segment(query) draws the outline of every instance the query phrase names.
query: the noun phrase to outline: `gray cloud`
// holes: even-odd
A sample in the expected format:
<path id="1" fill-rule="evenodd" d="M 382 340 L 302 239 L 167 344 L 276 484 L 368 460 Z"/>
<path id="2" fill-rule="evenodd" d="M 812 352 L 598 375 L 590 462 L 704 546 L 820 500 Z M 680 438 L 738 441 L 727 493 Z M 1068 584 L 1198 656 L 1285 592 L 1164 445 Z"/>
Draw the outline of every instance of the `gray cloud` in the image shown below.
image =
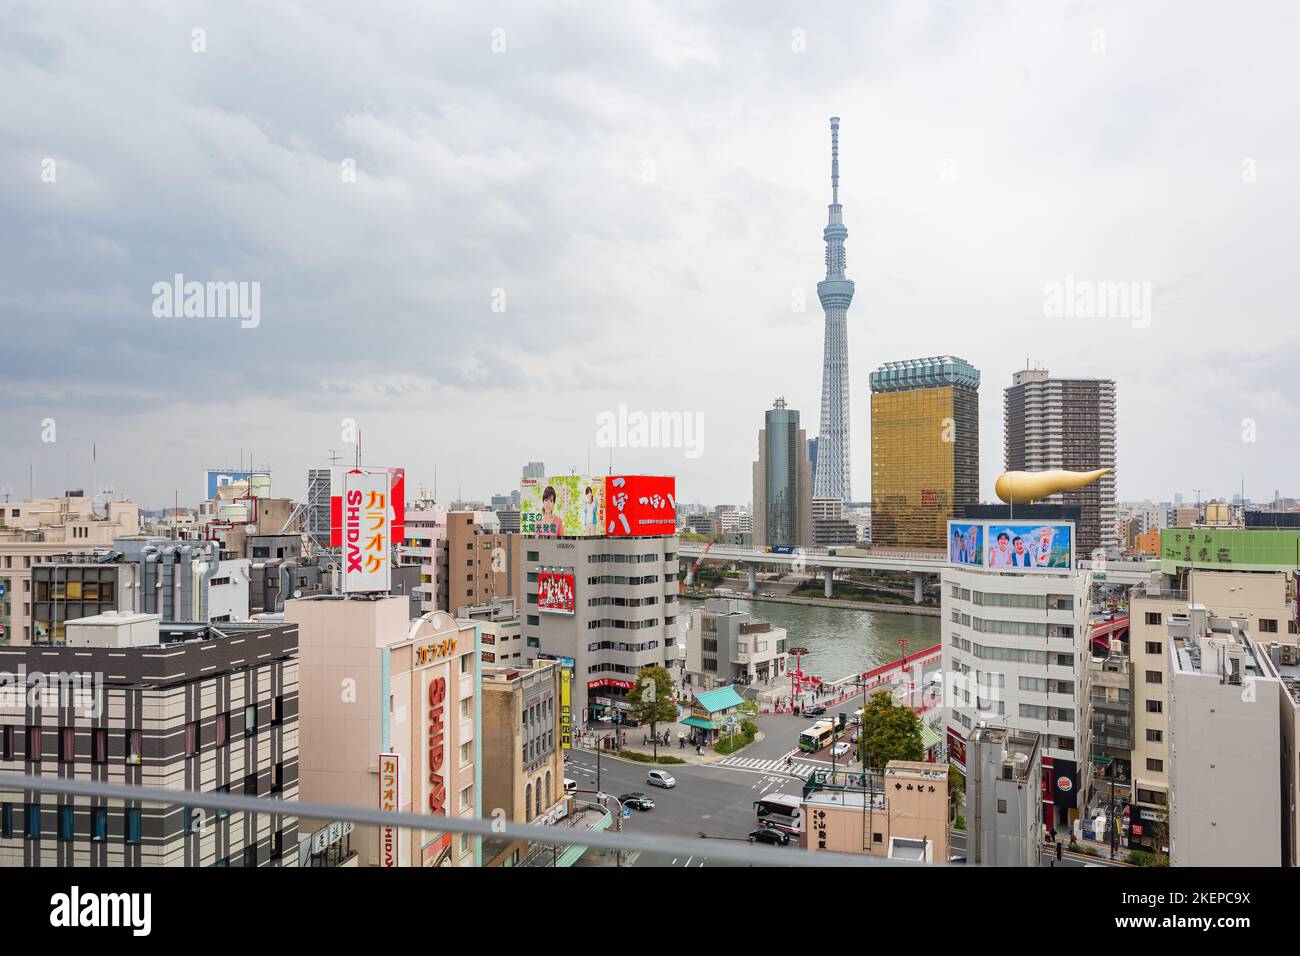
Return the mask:
<path id="1" fill-rule="evenodd" d="M 744 502 L 762 410 L 783 393 L 815 432 L 822 342 L 816 297 L 828 187 L 826 116 L 840 114 L 849 271 L 858 289 L 851 315 L 855 490 L 869 488 L 867 373 L 881 361 L 955 351 L 983 370 L 983 491 L 1001 466 L 1000 391 L 1028 356 L 1062 374 L 1114 376 L 1120 384 L 1120 495 L 1165 497 L 1194 485 L 1266 495 L 1296 469 L 1295 326 L 1283 289 L 1297 237 L 1296 114 L 1292 53 L 1299 29 L 1282 4 L 1258 4 L 1246 18 L 1214 6 L 960 3 L 797 6 L 737 1 L 699 9 L 676 3 L 534 5 L 136 4 L 129 9 L 11 4 L 0 40 L 0 321 L 0 399 L 8 410 L 0 482 L 25 491 L 29 461 L 45 494 L 87 483 L 90 443 L 117 487 L 152 505 L 197 482 L 197 471 L 259 448 L 289 493 L 337 446 L 340 418 L 365 421 L 367 455 L 476 495 L 507 488 L 526 459 L 585 467 L 598 412 L 618 406 L 703 412 L 707 454 L 695 462 L 668 451 L 618 452 L 619 467 L 678 471 L 685 498 Z M 1151 282 L 1158 293 L 1151 328 L 1044 319 L 1041 288 L 1066 276 Z M 261 283 L 262 324 L 244 331 L 234 319 L 154 319 L 151 286 L 173 276 Z M 58 447 L 38 441 L 43 417 L 60 420 Z M 1259 443 L 1243 448 L 1240 418 L 1259 420 Z M 206 30 L 206 53 L 190 51 L 195 28 Z M 57 182 L 41 182 L 44 159 L 55 159 Z M 807 312 L 791 311 L 793 290 L 805 290 Z"/>

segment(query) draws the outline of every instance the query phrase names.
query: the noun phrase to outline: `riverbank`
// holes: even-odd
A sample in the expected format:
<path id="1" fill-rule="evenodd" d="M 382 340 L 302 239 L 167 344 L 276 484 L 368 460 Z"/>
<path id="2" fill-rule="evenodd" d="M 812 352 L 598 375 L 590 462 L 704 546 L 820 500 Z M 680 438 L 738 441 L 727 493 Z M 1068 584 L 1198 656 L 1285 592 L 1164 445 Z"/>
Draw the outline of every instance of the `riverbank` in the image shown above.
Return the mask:
<path id="1" fill-rule="evenodd" d="M 941 612 L 940 608 L 913 605 L 887 604 L 844 599 L 808 598 L 785 595 L 770 597 L 749 594 L 743 591 L 736 591 L 735 598 L 755 602 L 775 603 L 878 612 L 908 614 L 922 616 L 939 617 Z M 693 589 L 681 588 L 680 592 L 681 596 L 703 600 L 715 596 L 712 589 Z"/>

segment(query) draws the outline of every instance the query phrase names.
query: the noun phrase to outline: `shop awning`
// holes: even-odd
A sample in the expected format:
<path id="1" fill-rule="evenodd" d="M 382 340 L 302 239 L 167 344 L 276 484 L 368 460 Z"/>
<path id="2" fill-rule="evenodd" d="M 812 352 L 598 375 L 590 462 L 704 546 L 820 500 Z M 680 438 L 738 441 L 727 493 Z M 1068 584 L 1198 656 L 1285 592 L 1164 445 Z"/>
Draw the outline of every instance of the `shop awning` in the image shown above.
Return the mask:
<path id="1" fill-rule="evenodd" d="M 684 719 L 682 723 L 689 726 L 707 730 L 711 730 L 715 729 L 713 722 L 707 719 L 692 716 Z"/>

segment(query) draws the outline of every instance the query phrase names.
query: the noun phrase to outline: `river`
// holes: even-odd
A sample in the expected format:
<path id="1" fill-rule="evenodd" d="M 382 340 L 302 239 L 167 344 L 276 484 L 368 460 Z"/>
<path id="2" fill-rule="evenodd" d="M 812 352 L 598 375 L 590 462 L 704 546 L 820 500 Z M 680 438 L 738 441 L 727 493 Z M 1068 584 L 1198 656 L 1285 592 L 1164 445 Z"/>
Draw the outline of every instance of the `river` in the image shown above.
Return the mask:
<path id="1" fill-rule="evenodd" d="M 931 616 L 812 606 L 765 601 L 753 602 L 741 599 L 740 605 L 757 619 L 788 630 L 787 647 L 803 646 L 810 652 L 803 657 L 803 672 L 830 681 L 897 660 L 901 654 L 897 640 L 908 640 L 907 653 L 912 654 L 939 643 L 941 639 L 941 618 Z M 682 596 L 683 607 L 694 608 L 701 600 Z"/>

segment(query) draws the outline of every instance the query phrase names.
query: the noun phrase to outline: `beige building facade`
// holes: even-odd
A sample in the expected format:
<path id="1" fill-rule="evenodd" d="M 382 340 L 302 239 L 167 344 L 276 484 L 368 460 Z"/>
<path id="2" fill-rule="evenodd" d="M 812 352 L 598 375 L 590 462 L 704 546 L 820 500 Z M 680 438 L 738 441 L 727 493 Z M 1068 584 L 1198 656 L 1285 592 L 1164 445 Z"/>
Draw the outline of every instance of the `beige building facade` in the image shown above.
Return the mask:
<path id="1" fill-rule="evenodd" d="M 866 774 L 855 773 L 818 771 L 806 787 L 802 810 L 804 829 L 800 842 L 805 850 L 860 854 L 945 864 L 949 858 L 948 825 L 948 764 L 890 760 L 882 775 Z"/>
<path id="2" fill-rule="evenodd" d="M 0 645 L 25 646 L 33 643 L 31 567 L 35 564 L 69 552 L 111 547 L 115 538 L 138 534 L 140 530 L 139 506 L 134 502 L 97 500 L 77 493 L 60 498 L 0 502 Z"/>
<path id="3" fill-rule="evenodd" d="M 302 692 L 300 722 L 301 800 L 437 815 L 481 816 L 479 733 L 481 711 L 478 627 L 437 610 L 410 621 L 406 596 L 329 596 L 306 597 L 285 602 L 285 621 L 299 627 Z M 479 862 L 479 840 L 446 833 L 357 827 L 351 838 L 360 866 L 474 866 Z M 301 826 L 306 833 L 328 821 L 307 820 Z"/>

